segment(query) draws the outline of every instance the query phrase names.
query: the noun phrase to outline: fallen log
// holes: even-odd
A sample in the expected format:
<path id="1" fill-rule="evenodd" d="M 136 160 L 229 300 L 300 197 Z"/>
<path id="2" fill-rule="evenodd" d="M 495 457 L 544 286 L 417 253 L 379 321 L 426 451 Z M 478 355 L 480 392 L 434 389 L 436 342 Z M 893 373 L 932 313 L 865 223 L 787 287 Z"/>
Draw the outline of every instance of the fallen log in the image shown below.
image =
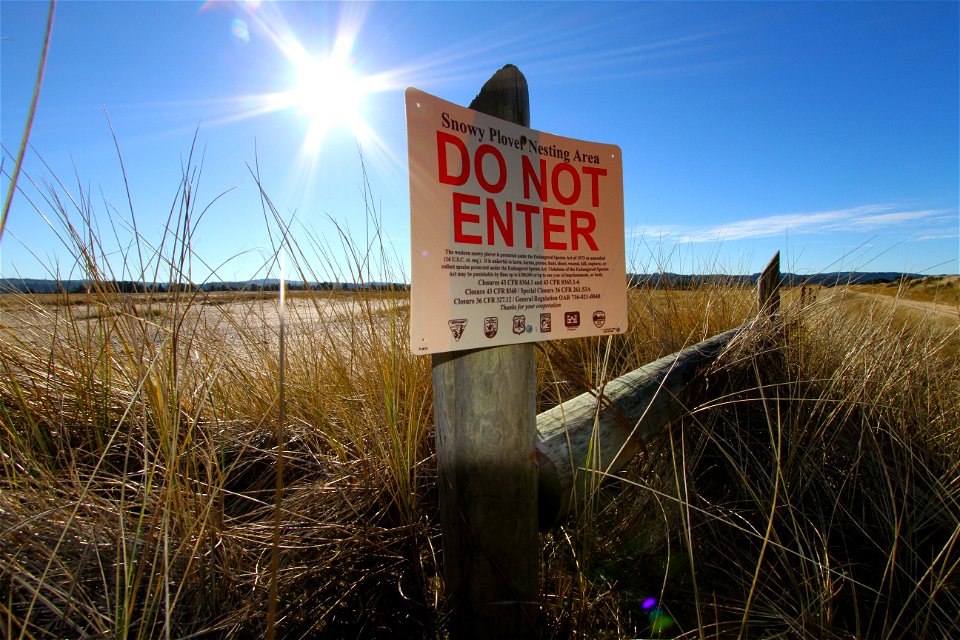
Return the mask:
<path id="1" fill-rule="evenodd" d="M 539 469 L 538 499 L 541 530 L 546 530 L 580 505 L 597 482 L 597 476 L 588 470 L 612 473 L 622 470 L 649 440 L 686 411 L 697 394 L 702 393 L 702 385 L 690 385 L 746 325 L 711 337 L 707 340 L 655 361 L 605 384 L 601 389 L 585 393 L 537 415 L 536 461 Z"/>
<path id="2" fill-rule="evenodd" d="M 691 384 L 724 350 L 734 337 L 754 323 L 747 323 L 639 368 L 606 384 L 602 388 L 585 393 L 538 415 L 535 460 L 538 466 L 539 529 L 547 530 L 572 511 L 597 487 L 602 476 L 595 473 L 611 474 L 622 470 L 650 439 L 687 411 L 696 398 L 702 398 L 703 386 Z M 758 319 L 774 320 L 780 304 L 780 254 L 778 250 L 759 276 L 757 284 Z"/>

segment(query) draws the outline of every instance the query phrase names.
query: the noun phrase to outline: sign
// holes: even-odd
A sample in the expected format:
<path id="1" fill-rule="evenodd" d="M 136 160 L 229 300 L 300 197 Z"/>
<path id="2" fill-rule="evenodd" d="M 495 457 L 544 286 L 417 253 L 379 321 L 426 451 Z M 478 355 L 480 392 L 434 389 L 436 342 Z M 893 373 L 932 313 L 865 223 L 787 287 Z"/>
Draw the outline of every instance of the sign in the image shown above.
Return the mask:
<path id="1" fill-rule="evenodd" d="M 556 339 L 623 333 L 627 327 L 626 281 L 621 150 L 613 145 L 574 140 L 522 127 L 442 100 L 411 87 L 406 94 L 411 205 L 411 349 L 414 355 Z"/>

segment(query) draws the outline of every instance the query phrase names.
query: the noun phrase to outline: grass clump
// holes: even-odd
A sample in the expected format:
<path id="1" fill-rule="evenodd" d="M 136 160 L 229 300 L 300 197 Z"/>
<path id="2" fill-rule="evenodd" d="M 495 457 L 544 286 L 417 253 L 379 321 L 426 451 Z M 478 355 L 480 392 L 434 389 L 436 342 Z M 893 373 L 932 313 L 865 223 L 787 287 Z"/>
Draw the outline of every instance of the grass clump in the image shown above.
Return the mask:
<path id="1" fill-rule="evenodd" d="M 587 636 L 894 638 L 953 637 L 960 629 L 960 550 L 957 545 L 960 534 L 960 438 L 960 365 L 950 349 L 958 330 L 942 330 L 936 324 L 903 326 L 890 312 L 886 322 L 862 314 L 858 306 L 839 297 L 802 309 L 797 305 L 787 308 L 779 324 L 755 327 L 742 334 L 706 377 L 710 393 L 616 481 L 624 487 L 620 497 L 573 522 L 553 543 L 558 583 L 570 593 L 557 615 L 586 620 Z M 587 582 L 563 582 L 573 567 Z"/>
<path id="2" fill-rule="evenodd" d="M 278 309 L 277 294 L 205 293 L 191 280 L 189 239 L 199 218 L 195 201 L 199 176 L 188 163 L 161 242 L 152 249 L 140 235 L 133 238 L 119 273 L 110 266 L 89 198 L 53 183 L 39 200 L 77 263 L 71 278 L 88 282 L 87 293 L 41 297 L 5 295 L 0 343 L 0 587 L 0 623 L 9 637 L 248 637 L 266 634 L 268 604 L 279 604 L 273 629 L 279 636 L 430 636 L 439 589 L 433 550 L 436 544 L 430 444 L 429 362 L 410 356 L 406 347 L 407 307 L 404 295 L 361 288 L 354 292 L 314 291 L 294 297 Z M 305 250 L 328 251 L 323 238 L 304 230 L 307 248 L 282 239 L 291 272 L 306 280 L 367 280 L 369 259 L 345 233 L 341 235 L 353 273 L 317 274 L 306 268 Z M 125 293 L 115 285 L 118 280 L 180 283 L 166 292 Z M 271 571 L 273 556 L 279 557 L 279 571 Z M 265 198 L 265 214 L 276 213 Z M 279 492 L 274 483 L 283 468 Z"/>

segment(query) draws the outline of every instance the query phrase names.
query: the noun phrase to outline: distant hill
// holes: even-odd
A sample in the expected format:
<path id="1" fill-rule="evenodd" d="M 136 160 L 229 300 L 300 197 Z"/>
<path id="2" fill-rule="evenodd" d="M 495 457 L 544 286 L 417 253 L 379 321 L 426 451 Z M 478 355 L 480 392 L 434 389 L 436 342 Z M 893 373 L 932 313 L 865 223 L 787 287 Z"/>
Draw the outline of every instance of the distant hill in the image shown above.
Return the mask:
<path id="1" fill-rule="evenodd" d="M 52 293 L 61 292 L 70 293 L 83 292 L 85 289 L 85 281 L 79 280 L 69 280 L 61 281 L 41 279 L 21 278 L 5 278 L 0 281 L 0 293 L 10 293 L 14 292 L 29 293 Z"/>
<path id="2" fill-rule="evenodd" d="M 182 290 L 197 290 L 210 292 L 231 291 L 278 291 L 280 284 L 280 279 L 257 279 L 246 281 L 210 282 L 197 285 L 189 284 L 149 283 L 130 281 L 113 281 L 108 284 L 112 289 L 124 293 L 168 292 L 178 287 Z M 0 278 L 0 294 L 11 293 L 49 294 L 56 293 L 84 293 L 92 286 L 90 280 L 67 280 L 61 281 L 46 279 L 16 278 Z M 287 280 L 287 290 L 344 290 L 396 288 L 403 288 L 409 285 L 381 282 L 357 284 L 353 283 L 318 282 L 308 283 Z"/>
<path id="3" fill-rule="evenodd" d="M 923 275 L 895 272 L 831 272 L 806 276 L 802 276 L 794 274 L 783 274 L 792 278 L 792 283 L 797 284 L 807 283 L 816 285 L 831 286 L 846 284 L 880 284 L 903 281 L 907 281 L 924 277 Z"/>
<path id="4" fill-rule="evenodd" d="M 912 274 L 897 272 L 831 272 L 806 275 L 790 273 L 781 273 L 781 282 L 786 286 L 815 285 L 828 287 L 845 284 L 881 284 L 923 278 L 918 274 Z M 708 284 L 743 286 L 754 286 L 760 276 L 760 272 L 749 275 L 724 275 L 720 274 L 686 275 L 664 272 L 652 274 L 628 274 L 628 282 L 640 286 L 680 288 L 687 288 Z"/>

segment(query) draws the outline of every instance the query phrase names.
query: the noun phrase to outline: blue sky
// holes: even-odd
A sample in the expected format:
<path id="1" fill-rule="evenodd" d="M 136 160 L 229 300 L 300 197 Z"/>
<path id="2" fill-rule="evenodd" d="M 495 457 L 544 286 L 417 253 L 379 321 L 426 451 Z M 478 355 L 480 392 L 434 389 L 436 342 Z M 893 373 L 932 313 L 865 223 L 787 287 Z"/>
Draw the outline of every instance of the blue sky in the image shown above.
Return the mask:
<path id="1" fill-rule="evenodd" d="M 116 133 L 130 186 L 137 229 L 147 243 L 159 243 L 196 130 L 203 168 L 195 193 L 199 212 L 212 202 L 193 232 L 193 280 L 264 277 L 276 224 L 266 220 L 250 167 L 259 165 L 260 182 L 302 246 L 322 245 L 335 263 L 340 260 L 337 226 L 362 243 L 368 234 L 361 157 L 385 238 L 395 253 L 393 274 L 409 272 L 409 202 L 403 89 L 412 86 L 466 106 L 489 76 L 507 62 L 517 65 L 529 81 L 533 128 L 573 138 L 616 144 L 623 150 L 627 266 L 637 271 L 749 273 L 759 271 L 776 249 L 782 251 L 783 269 L 804 273 L 841 270 L 959 273 L 960 130 L 959 3 L 453 3 L 61 2 L 57 7 L 49 58 L 24 170 L 0 249 L 0 272 L 6 277 L 77 276 L 72 259 L 28 197 L 51 217 L 28 178 L 39 184 L 59 178 L 75 199 L 81 188 L 86 192 L 116 274 L 131 242 L 131 212 L 106 113 Z M 46 2 L 0 2 L 0 139 L 11 155 L 19 146 L 43 42 Z M 363 125 L 343 115 L 321 135 L 317 117 L 306 101 L 292 101 L 303 54 L 322 60 L 330 55 L 347 65 L 369 91 L 354 108 Z M 2 190 L 6 192 L 13 162 L 4 154 Z M 128 267 L 137 272 L 135 252 L 127 252 Z M 317 275 L 329 271 L 317 257 Z"/>

